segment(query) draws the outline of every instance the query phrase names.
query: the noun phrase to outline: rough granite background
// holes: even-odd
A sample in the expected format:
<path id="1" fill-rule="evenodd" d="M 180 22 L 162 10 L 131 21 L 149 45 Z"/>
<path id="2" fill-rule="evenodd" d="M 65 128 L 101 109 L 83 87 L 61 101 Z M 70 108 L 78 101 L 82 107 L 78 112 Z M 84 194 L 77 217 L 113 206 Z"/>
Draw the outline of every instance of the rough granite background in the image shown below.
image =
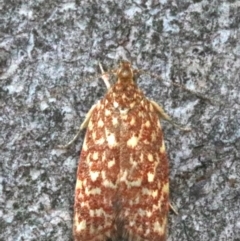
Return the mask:
<path id="1" fill-rule="evenodd" d="M 84 131 L 75 145 L 67 151 L 56 149 L 57 144 L 64 144 L 73 137 L 90 107 L 105 94 L 106 89 L 102 81 L 95 76 L 99 74 L 98 61 L 107 69 L 114 67 L 121 58 L 131 60 L 134 66 L 162 77 L 162 81 L 149 75 L 143 75 L 138 79 L 138 83 L 148 97 L 161 104 L 174 119 L 183 124 L 192 127 L 192 132 L 183 132 L 162 121 L 169 155 L 170 168 L 171 199 L 179 211 L 179 215 L 169 212 L 169 241 L 240 241 L 240 66 L 240 1 L 236 0 L 174 0 L 90 1 L 0 0 L 0 7 L 0 134 L 0 241 L 71 241 L 71 237 L 75 179 L 77 165 L 83 139 Z M 173 82 L 181 84 L 214 100 L 210 102 L 174 86 Z"/>

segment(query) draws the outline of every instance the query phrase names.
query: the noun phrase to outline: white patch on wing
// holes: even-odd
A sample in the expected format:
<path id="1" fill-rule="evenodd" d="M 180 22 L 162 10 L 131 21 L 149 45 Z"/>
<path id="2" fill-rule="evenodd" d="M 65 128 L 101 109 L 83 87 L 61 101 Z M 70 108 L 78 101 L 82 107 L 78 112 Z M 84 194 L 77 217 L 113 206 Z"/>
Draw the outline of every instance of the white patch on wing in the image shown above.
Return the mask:
<path id="1" fill-rule="evenodd" d="M 153 155 L 149 153 L 148 156 L 148 161 L 153 162 Z"/>
<path id="2" fill-rule="evenodd" d="M 79 179 L 77 179 L 76 184 L 76 189 L 82 189 L 82 181 Z"/>
<path id="3" fill-rule="evenodd" d="M 118 108 L 119 104 L 118 103 L 114 101 L 113 104 L 114 108 Z"/>
<path id="4" fill-rule="evenodd" d="M 106 178 L 106 172 L 104 171 L 102 171 L 101 174 L 102 179 L 105 180 Z"/>
<path id="5" fill-rule="evenodd" d="M 94 152 L 92 156 L 93 160 L 97 160 L 98 158 L 98 152 Z"/>
<path id="6" fill-rule="evenodd" d="M 139 210 L 138 208 L 137 214 L 141 216 L 141 217 L 145 216 L 146 211 L 140 208 Z"/>
<path id="7" fill-rule="evenodd" d="M 101 194 L 101 189 L 99 188 L 94 188 L 89 190 L 89 188 L 86 188 L 86 192 L 85 192 L 87 196 L 91 195 L 92 193 L 92 195 Z"/>
<path id="8" fill-rule="evenodd" d="M 81 232 L 81 231 L 86 229 L 86 220 L 82 220 L 79 224 L 77 220 L 79 219 L 76 217 L 75 216 L 76 226 L 76 230 L 77 232 Z"/>
<path id="9" fill-rule="evenodd" d="M 129 199 L 129 204 L 130 206 L 135 205 L 140 203 L 139 196 L 137 196 L 137 197 L 133 199 Z M 125 211 L 125 213 L 126 213 L 126 212 Z"/>
<path id="10" fill-rule="evenodd" d="M 130 103 L 130 108 L 132 108 L 136 105 L 135 101 L 134 101 Z"/>
<path id="11" fill-rule="evenodd" d="M 96 132 L 94 130 L 92 133 L 92 139 L 95 140 L 96 138 Z"/>
<path id="12" fill-rule="evenodd" d="M 105 179 L 102 184 L 103 184 L 103 186 L 114 189 L 116 188 L 116 185 L 115 185 L 110 181 L 106 179 Z"/>
<path id="13" fill-rule="evenodd" d="M 103 216 L 105 215 L 105 213 L 102 208 L 98 209 L 96 211 L 96 216 L 100 216 L 98 217 Z"/>
<path id="14" fill-rule="evenodd" d="M 145 235 L 148 235 L 150 233 L 150 229 L 146 229 L 145 231 Z"/>
<path id="15" fill-rule="evenodd" d="M 160 225 L 159 221 L 155 221 L 154 224 L 154 231 L 157 232 L 158 232 L 159 229 L 161 229 L 161 225 Z"/>
<path id="16" fill-rule="evenodd" d="M 127 112 L 128 114 L 129 109 L 127 108 L 123 109 L 120 109 L 120 114 L 125 116 L 126 117 Z M 124 119 L 126 119 L 125 117 Z"/>
<path id="17" fill-rule="evenodd" d="M 160 148 L 160 153 L 164 153 L 165 151 L 165 144 L 163 140 L 162 143 L 162 144 Z"/>
<path id="18" fill-rule="evenodd" d="M 151 140 L 152 142 L 156 141 L 156 136 L 157 138 L 156 133 L 154 130 L 151 135 Z"/>
<path id="19" fill-rule="evenodd" d="M 98 217 L 106 215 L 105 214 L 104 210 L 101 208 L 100 209 L 96 209 L 92 210 L 91 208 L 90 212 L 90 216 L 92 217 L 96 217 L 97 216 Z"/>
<path id="20" fill-rule="evenodd" d="M 116 144 L 116 141 L 114 133 L 111 133 L 107 135 L 107 140 L 109 147 L 113 147 L 116 146 L 117 142 Z"/>
<path id="21" fill-rule="evenodd" d="M 108 168 L 110 168 L 115 165 L 115 159 L 110 160 L 112 161 L 108 161 Z"/>
<path id="22" fill-rule="evenodd" d="M 153 182 L 154 180 L 154 176 L 156 175 L 152 174 L 154 173 L 148 172 L 147 177 L 148 175 L 148 182 Z"/>
<path id="23" fill-rule="evenodd" d="M 102 119 L 99 119 L 97 124 L 98 124 L 99 129 L 100 128 L 104 126 L 104 121 L 103 123 Z"/>
<path id="24" fill-rule="evenodd" d="M 92 120 L 90 120 L 88 126 L 86 127 L 90 130 L 94 129 L 93 128 L 93 125 Z"/>
<path id="25" fill-rule="evenodd" d="M 130 125 L 134 126 L 132 125 L 134 125 L 136 121 L 134 117 L 133 116 L 130 122 Z"/>
<path id="26" fill-rule="evenodd" d="M 135 170 L 133 169 L 137 167 L 136 166 L 140 163 L 136 161 L 135 161 L 132 156 L 133 155 L 130 155 L 129 162 L 131 165 L 131 170 Z M 142 161 L 141 157 L 140 160 Z"/>
<path id="27" fill-rule="evenodd" d="M 158 195 L 158 190 L 156 189 L 157 190 L 152 190 L 147 188 L 143 188 L 142 190 L 142 194 L 144 195 L 148 195 L 154 197 L 152 198 L 156 198 Z"/>
<path id="28" fill-rule="evenodd" d="M 100 172 L 98 171 L 90 171 L 89 174 L 90 172 L 90 177 L 93 182 L 96 181 L 96 180 L 99 176 Z"/>
<path id="29" fill-rule="evenodd" d="M 148 129 L 150 126 L 150 121 L 148 119 L 145 123 L 145 125 Z"/>
<path id="30" fill-rule="evenodd" d="M 128 188 L 135 187 L 140 187 L 142 183 L 142 180 L 140 179 L 138 179 L 134 181 L 130 181 L 126 180 L 125 182 L 128 187 Z"/>
<path id="31" fill-rule="evenodd" d="M 146 212 L 146 216 L 149 217 L 153 216 L 152 215 L 152 211 L 147 210 Z"/>
<path id="32" fill-rule="evenodd" d="M 156 198 L 158 195 L 158 190 L 153 190 L 151 195 L 152 195 L 153 198 Z"/>
<path id="33" fill-rule="evenodd" d="M 115 127 L 118 123 L 118 119 L 115 117 L 113 117 L 112 119 L 112 123 Z"/>
<path id="34" fill-rule="evenodd" d="M 163 185 L 162 192 L 165 193 L 169 193 L 169 182 L 167 182 Z"/>
<path id="35" fill-rule="evenodd" d="M 96 140 L 96 144 L 101 145 L 105 142 L 105 140 L 102 136 L 100 139 Z"/>
<path id="36" fill-rule="evenodd" d="M 107 109 L 105 111 L 105 116 L 110 116 L 111 115 L 111 111 Z"/>
<path id="37" fill-rule="evenodd" d="M 127 146 L 132 148 L 136 147 L 136 146 L 138 143 L 139 138 L 135 136 L 132 136 L 127 142 Z"/>
<path id="38" fill-rule="evenodd" d="M 162 235 L 164 232 L 165 223 L 164 222 L 162 226 L 159 222 L 160 221 L 155 221 L 153 229 L 153 231 L 158 233 L 158 234 Z"/>
<path id="39" fill-rule="evenodd" d="M 120 182 L 126 182 L 127 178 L 127 171 L 125 170 L 124 172 L 120 174 Z"/>

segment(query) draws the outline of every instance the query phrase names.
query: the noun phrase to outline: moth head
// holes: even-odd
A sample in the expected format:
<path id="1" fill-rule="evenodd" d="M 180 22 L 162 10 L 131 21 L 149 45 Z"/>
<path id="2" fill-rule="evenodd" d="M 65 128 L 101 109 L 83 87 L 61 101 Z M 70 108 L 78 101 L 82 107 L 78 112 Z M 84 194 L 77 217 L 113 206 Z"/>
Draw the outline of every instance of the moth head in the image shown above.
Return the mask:
<path id="1" fill-rule="evenodd" d="M 117 76 L 119 80 L 125 80 L 125 81 L 129 80 L 133 80 L 134 76 L 134 71 L 132 67 L 130 62 L 126 61 L 122 61 L 120 64 L 120 65 L 117 71 Z"/>

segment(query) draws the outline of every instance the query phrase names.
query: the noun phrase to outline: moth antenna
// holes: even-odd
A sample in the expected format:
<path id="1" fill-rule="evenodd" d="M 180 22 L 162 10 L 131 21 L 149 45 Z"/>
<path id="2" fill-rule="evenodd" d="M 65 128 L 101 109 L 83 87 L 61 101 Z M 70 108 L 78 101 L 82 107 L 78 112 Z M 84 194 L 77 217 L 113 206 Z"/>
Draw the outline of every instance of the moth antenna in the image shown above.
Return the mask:
<path id="1" fill-rule="evenodd" d="M 101 71 L 101 77 L 105 84 L 108 90 L 110 88 L 111 86 L 111 85 L 109 81 L 109 74 L 106 72 L 104 70 L 101 63 L 99 61 L 99 67 Z"/>
<path id="2" fill-rule="evenodd" d="M 165 81 L 165 82 L 182 89 L 187 92 L 192 94 L 205 101 L 209 101 L 208 102 L 213 105 L 219 104 L 223 104 L 223 102 L 214 99 L 206 96 L 200 93 L 195 91 L 188 88 L 182 84 L 174 82 Z M 161 76 L 154 74 L 153 74 L 147 71 L 142 70 L 138 71 L 142 74 L 146 74 L 161 81 L 163 81 L 163 78 Z"/>

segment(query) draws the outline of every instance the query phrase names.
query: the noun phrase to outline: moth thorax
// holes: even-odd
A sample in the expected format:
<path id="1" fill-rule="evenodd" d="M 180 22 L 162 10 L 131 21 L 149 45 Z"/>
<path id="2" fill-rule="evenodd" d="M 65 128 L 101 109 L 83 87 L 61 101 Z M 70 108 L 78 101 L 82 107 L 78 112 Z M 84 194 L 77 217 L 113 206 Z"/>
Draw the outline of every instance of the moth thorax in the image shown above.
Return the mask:
<path id="1" fill-rule="evenodd" d="M 128 70 L 123 70 L 118 74 L 118 78 L 121 79 L 132 79 L 133 77 L 132 72 Z"/>

